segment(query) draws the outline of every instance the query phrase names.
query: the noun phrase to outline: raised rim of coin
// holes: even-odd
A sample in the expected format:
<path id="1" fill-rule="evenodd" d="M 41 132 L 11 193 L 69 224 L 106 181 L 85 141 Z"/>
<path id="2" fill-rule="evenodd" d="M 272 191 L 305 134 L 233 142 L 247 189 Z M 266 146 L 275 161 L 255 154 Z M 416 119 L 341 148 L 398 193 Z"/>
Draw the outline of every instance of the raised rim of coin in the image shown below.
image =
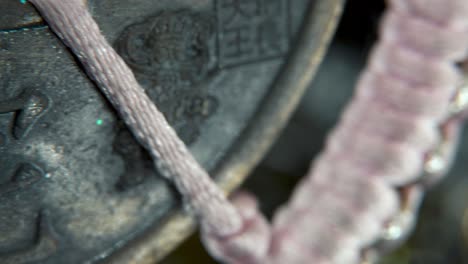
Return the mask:
<path id="1" fill-rule="evenodd" d="M 263 100 L 248 127 L 242 131 L 241 136 L 231 148 L 224 159 L 214 172 L 216 181 L 226 193 L 230 193 L 242 183 L 249 173 L 260 161 L 279 134 L 299 102 L 304 92 L 312 80 L 323 58 L 329 43 L 334 33 L 344 5 L 344 0 L 319 0 L 310 5 L 300 31 L 300 35 L 276 78 L 268 94 Z M 171 215 L 165 222 L 151 228 L 143 235 L 124 245 L 117 245 L 112 252 L 102 254 L 99 258 L 105 263 L 130 263 L 149 264 L 161 259 L 167 255 L 195 230 L 195 221 L 180 210 Z"/>

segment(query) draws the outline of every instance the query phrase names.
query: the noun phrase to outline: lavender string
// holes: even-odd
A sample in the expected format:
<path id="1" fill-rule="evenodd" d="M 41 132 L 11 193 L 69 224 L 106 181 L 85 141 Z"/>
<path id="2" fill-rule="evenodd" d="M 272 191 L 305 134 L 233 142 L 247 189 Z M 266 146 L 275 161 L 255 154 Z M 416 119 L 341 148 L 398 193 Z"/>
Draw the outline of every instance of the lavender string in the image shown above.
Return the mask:
<path id="1" fill-rule="evenodd" d="M 136 81 L 131 71 L 106 41 L 81 0 L 31 0 L 63 42 L 73 51 L 83 64 L 87 72 L 119 112 L 141 144 L 149 150 L 157 166 L 167 178 L 173 181 L 201 225 L 204 244 L 213 256 L 223 262 L 240 263 L 358 263 L 369 258 L 374 249 L 384 248 L 402 239 L 412 228 L 416 211 L 427 183 L 437 181 L 449 166 L 456 144 L 461 119 L 452 117 L 464 109 L 458 105 L 462 75 L 456 64 L 465 59 L 468 46 L 468 0 L 391 0 L 381 27 L 381 39 L 373 51 L 368 64 L 357 86 L 356 94 L 328 139 L 325 150 L 314 162 L 307 176 L 296 189 L 290 201 L 278 211 L 271 227 L 258 211 L 255 199 L 245 194 L 236 196 L 231 205 L 193 157 Z"/>

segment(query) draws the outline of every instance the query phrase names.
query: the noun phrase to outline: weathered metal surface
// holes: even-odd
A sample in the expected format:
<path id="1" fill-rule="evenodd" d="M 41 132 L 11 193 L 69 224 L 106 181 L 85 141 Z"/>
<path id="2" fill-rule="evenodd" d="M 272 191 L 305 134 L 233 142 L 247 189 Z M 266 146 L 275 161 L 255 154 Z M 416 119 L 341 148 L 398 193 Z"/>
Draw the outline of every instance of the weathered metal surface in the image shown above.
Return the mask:
<path id="1" fill-rule="evenodd" d="M 44 24 L 31 6 L 1 1 L 0 15 L 0 263 L 77 263 L 90 262 L 151 263 L 163 256 L 189 234 L 192 228 L 192 220 L 177 209 L 180 205 L 175 190 L 154 170 L 148 155 L 136 142 L 70 53 Z M 218 0 L 193 1 L 189 0 L 133 1 L 100 0 L 87 2 L 102 31 L 130 66 L 148 94 L 160 108 L 199 161 L 216 179 L 227 192 L 235 188 L 261 157 L 287 119 L 313 75 L 331 36 L 342 5 L 342 0 L 252 0 L 248 1 Z"/>

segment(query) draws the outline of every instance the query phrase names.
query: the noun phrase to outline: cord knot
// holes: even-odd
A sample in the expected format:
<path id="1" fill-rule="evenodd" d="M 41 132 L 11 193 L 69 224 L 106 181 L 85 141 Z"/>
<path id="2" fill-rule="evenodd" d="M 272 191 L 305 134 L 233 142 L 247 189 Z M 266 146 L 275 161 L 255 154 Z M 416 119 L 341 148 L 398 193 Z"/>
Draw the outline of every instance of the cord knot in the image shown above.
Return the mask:
<path id="1" fill-rule="evenodd" d="M 236 264 L 255 264 L 264 263 L 268 253 L 271 237 L 270 225 L 264 217 L 258 210 L 257 201 L 249 194 L 243 192 L 235 195 L 232 201 L 239 213 L 243 221 L 242 227 L 239 231 L 229 235 L 222 236 L 215 234 L 202 226 L 202 242 L 213 257 L 224 262 Z"/>

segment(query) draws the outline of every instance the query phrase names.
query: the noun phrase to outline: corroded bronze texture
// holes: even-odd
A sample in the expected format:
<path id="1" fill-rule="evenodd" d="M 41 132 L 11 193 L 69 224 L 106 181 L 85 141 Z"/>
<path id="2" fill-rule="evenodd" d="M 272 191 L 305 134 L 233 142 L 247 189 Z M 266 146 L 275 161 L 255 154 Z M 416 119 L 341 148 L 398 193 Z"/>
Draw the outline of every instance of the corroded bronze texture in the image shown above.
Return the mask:
<path id="1" fill-rule="evenodd" d="M 0 18 L 0 263 L 79 263 L 90 262 L 133 263 L 152 263 L 165 255 L 190 233 L 193 225 L 192 220 L 178 209 L 180 205 L 176 192 L 154 169 L 148 154 L 138 144 L 82 70 L 76 60 L 49 29 L 30 5 L 13 2 L 1 3 Z M 212 0 L 192 1 L 188 0 L 132 1 L 101 0 L 88 2 L 89 7 L 104 34 L 132 69 L 147 93 L 163 112 L 196 157 L 227 192 L 236 187 L 259 160 L 284 124 L 313 75 L 331 36 L 342 7 L 342 0 Z"/>

